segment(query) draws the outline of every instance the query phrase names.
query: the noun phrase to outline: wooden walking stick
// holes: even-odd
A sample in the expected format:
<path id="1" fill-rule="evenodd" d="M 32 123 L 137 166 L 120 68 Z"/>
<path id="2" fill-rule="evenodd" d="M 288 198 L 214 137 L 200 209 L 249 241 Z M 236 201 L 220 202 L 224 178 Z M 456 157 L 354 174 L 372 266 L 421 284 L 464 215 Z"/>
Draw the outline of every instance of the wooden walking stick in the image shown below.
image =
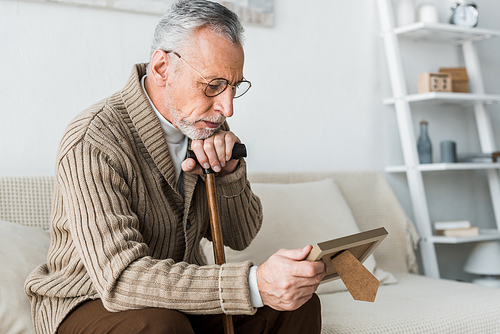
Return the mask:
<path id="1" fill-rule="evenodd" d="M 206 177 L 206 189 L 208 204 L 211 230 L 213 242 L 213 248 L 215 261 L 217 265 L 221 265 L 225 263 L 224 245 L 223 242 L 217 200 L 215 181 L 215 172 L 210 168 L 208 169 L 204 169 L 204 173 Z M 247 156 L 246 148 L 244 144 L 236 143 L 233 149 L 231 159 L 239 159 Z M 234 328 L 231 315 L 222 314 L 223 326 L 225 334 L 234 334 Z M 193 158 L 198 164 L 198 161 L 193 151 L 188 150 L 187 154 L 187 158 Z"/>

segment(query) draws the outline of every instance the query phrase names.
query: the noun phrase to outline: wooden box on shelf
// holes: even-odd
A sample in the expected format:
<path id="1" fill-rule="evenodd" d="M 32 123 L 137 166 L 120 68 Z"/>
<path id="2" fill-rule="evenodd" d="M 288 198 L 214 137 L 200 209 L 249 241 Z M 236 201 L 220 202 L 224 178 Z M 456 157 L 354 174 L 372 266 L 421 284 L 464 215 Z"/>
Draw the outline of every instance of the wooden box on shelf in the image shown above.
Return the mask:
<path id="1" fill-rule="evenodd" d="M 457 67 L 455 68 L 440 68 L 438 73 L 450 74 L 452 83 L 452 92 L 465 93 L 469 93 L 469 80 L 466 69 L 465 67 Z"/>
<path id="2" fill-rule="evenodd" d="M 418 93 L 439 92 L 452 92 L 451 74 L 445 73 L 420 73 L 418 79 Z"/>

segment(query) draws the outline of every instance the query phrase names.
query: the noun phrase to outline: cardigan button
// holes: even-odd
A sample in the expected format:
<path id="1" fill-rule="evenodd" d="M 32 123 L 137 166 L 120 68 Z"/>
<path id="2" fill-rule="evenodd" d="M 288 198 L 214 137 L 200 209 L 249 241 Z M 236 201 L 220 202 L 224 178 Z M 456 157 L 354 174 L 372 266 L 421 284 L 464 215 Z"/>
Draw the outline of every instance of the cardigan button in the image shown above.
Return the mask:
<path id="1" fill-rule="evenodd" d="M 186 226 L 186 230 L 190 229 L 191 225 L 190 221 L 188 220 L 187 219 Z"/>

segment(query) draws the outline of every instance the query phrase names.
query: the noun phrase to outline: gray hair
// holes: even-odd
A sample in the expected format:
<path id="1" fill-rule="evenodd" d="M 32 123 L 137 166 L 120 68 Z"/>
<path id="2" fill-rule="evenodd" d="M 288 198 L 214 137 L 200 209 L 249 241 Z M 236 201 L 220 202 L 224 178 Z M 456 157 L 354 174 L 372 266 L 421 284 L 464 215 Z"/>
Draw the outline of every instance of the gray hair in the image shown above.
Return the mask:
<path id="1" fill-rule="evenodd" d="M 156 27 L 152 44 L 151 57 L 156 49 L 166 50 L 179 50 L 186 44 L 193 33 L 202 28 L 208 28 L 218 35 L 226 39 L 234 44 L 242 44 L 244 29 L 241 22 L 236 14 L 227 8 L 218 3 L 205 0 L 177 0 L 171 7 L 169 11 L 162 17 Z"/>

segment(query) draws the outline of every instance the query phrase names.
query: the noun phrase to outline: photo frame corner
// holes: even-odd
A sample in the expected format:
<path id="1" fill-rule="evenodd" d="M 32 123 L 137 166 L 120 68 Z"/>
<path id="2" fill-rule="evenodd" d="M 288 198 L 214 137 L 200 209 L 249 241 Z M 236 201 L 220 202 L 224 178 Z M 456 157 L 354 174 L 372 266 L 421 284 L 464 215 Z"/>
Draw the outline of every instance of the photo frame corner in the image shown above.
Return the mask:
<path id="1" fill-rule="evenodd" d="M 347 250 L 362 264 L 388 235 L 388 231 L 383 227 L 361 232 L 315 244 L 306 258 L 307 261 L 317 261 L 322 260 L 328 269 L 321 283 L 325 283 L 340 278 L 332 264 L 331 261 L 335 256 Z"/>

